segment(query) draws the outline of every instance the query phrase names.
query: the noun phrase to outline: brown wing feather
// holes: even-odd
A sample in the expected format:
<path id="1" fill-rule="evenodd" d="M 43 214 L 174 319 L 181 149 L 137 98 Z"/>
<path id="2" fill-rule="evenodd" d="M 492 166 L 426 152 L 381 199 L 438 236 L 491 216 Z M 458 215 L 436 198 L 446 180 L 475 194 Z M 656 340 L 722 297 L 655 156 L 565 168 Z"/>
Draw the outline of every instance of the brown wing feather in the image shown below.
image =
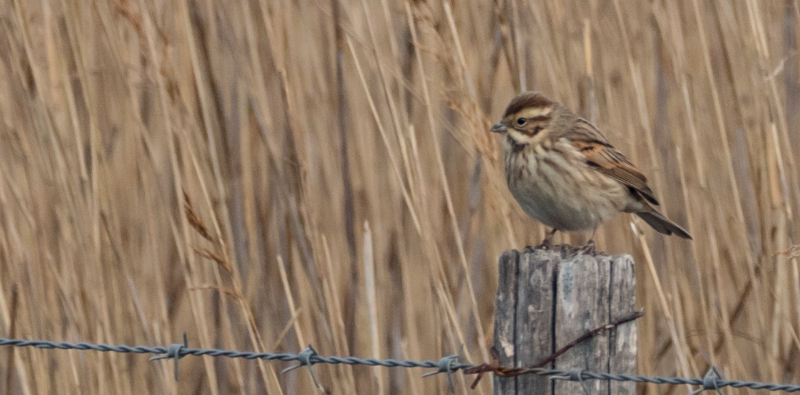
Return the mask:
<path id="1" fill-rule="evenodd" d="M 564 136 L 571 142 L 576 149 L 586 156 L 587 162 L 599 171 L 630 187 L 641 195 L 646 200 L 655 205 L 659 204 L 652 191 L 647 185 L 647 179 L 624 155 L 617 151 L 593 125 L 583 120 L 578 120 L 577 126 Z"/>

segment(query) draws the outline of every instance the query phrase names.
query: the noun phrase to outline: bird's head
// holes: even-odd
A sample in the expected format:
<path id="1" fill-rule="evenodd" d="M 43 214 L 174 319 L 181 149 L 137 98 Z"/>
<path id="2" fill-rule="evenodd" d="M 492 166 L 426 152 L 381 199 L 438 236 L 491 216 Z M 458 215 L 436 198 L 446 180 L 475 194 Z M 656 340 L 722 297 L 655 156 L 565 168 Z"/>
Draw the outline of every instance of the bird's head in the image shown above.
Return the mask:
<path id="1" fill-rule="evenodd" d="M 496 133 L 507 134 L 516 144 L 530 144 L 541 140 L 557 116 L 559 105 L 538 92 L 531 91 L 522 93 L 513 99 L 506 109 L 501 121 L 492 126 L 491 131 Z"/>

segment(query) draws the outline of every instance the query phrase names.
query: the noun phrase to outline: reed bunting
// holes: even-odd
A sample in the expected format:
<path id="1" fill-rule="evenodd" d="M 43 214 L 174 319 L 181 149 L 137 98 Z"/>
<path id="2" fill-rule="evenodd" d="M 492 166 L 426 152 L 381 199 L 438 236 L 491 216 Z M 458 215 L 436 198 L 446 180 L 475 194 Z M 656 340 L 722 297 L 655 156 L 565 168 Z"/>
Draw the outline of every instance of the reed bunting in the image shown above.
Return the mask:
<path id="1" fill-rule="evenodd" d="M 684 229 L 669 220 L 652 207 L 659 204 L 647 183 L 647 179 L 625 156 L 615 149 L 596 127 L 560 104 L 547 98 L 538 92 L 525 92 L 514 98 L 508 106 L 501 121 L 492 126 L 491 131 L 504 135 L 506 181 L 511 192 L 525 212 L 533 218 L 551 228 L 540 247 L 548 247 L 557 231 L 592 230 L 592 236 L 583 251 L 595 254 L 594 234 L 599 224 L 608 220 L 618 212 L 635 213 L 658 232 L 687 239 L 692 238 Z"/>

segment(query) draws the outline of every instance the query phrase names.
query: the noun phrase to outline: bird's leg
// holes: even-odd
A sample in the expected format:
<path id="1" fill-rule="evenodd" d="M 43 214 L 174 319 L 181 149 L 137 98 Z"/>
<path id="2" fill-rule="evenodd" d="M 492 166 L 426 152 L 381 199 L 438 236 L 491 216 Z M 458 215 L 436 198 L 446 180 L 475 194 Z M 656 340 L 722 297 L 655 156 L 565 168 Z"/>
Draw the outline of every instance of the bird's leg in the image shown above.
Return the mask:
<path id="1" fill-rule="evenodd" d="M 540 244 L 533 248 L 534 250 L 537 249 L 549 249 L 552 243 L 552 240 L 554 236 L 557 231 L 555 228 L 550 231 L 546 233 L 546 237 L 545 238 Z"/>
<path id="2" fill-rule="evenodd" d="M 582 252 L 588 255 L 595 256 L 596 254 L 596 245 L 594 241 L 594 237 L 596 232 L 597 226 L 595 226 L 593 230 L 592 234 L 587 244 L 580 249 Z"/>

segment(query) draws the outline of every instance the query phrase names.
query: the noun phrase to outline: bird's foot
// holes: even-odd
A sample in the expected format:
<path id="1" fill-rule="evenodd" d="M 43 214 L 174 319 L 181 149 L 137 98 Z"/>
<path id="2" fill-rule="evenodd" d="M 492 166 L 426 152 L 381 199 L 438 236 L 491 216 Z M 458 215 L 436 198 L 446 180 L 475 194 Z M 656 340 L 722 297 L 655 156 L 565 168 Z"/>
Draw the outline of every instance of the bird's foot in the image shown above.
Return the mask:
<path id="1" fill-rule="evenodd" d="M 537 250 L 547 250 L 551 248 L 551 246 L 552 245 L 543 243 L 535 246 L 526 246 L 524 252 L 527 253 L 531 253 Z"/>
<path id="2" fill-rule="evenodd" d="M 546 237 L 540 244 L 533 247 L 527 245 L 524 251 L 529 253 L 538 250 L 552 250 L 553 248 L 552 241 L 557 230 L 558 229 L 553 229 L 546 233 Z"/>
<path id="3" fill-rule="evenodd" d="M 552 229 L 552 230 L 546 233 L 546 236 L 542 242 L 538 245 L 534 247 L 533 246 L 533 250 L 540 249 L 544 250 L 548 250 L 552 249 L 552 241 L 556 232 L 557 232 L 557 229 Z"/>
<path id="4" fill-rule="evenodd" d="M 595 256 L 597 255 L 596 246 L 594 240 L 589 240 L 585 246 L 577 248 L 577 251 L 586 254 L 586 255 Z"/>
<path id="5" fill-rule="evenodd" d="M 552 249 L 552 244 L 550 240 L 546 239 L 541 243 L 533 247 L 529 246 L 526 247 L 526 252 L 531 252 L 535 250 L 548 250 Z"/>

